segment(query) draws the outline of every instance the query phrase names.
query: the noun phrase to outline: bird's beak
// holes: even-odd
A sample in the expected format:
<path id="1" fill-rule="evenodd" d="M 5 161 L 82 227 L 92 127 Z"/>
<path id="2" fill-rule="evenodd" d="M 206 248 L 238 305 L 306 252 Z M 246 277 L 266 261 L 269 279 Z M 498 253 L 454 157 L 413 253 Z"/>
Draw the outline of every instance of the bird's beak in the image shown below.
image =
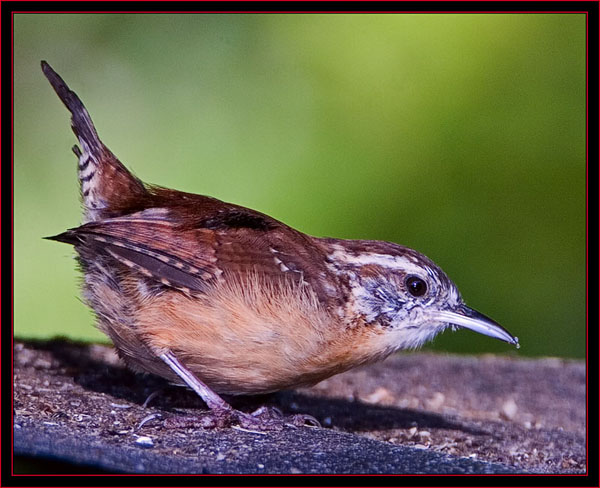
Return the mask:
<path id="1" fill-rule="evenodd" d="M 519 349 L 519 343 L 518 338 L 512 335 L 505 329 L 496 322 L 488 317 L 470 308 L 463 304 L 451 311 L 447 310 L 437 312 L 435 316 L 437 320 L 451 324 L 456 326 L 463 327 L 482 334 L 499 339 L 506 342 L 514 345 Z"/>

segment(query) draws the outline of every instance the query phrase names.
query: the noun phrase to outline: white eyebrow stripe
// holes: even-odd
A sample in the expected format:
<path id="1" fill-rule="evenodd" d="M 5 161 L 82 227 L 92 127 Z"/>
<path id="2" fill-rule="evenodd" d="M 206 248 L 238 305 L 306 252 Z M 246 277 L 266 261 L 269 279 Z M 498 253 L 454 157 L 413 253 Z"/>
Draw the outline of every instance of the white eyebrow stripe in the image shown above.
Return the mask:
<path id="1" fill-rule="evenodd" d="M 377 265 L 385 268 L 401 270 L 408 274 L 414 274 L 418 276 L 431 275 L 429 266 L 424 265 L 422 266 L 415 264 L 413 260 L 400 256 L 394 256 L 376 253 L 364 253 L 357 255 L 350 254 L 341 250 L 337 250 L 328 256 L 331 261 L 343 262 L 345 264 L 357 266 L 373 265 Z"/>

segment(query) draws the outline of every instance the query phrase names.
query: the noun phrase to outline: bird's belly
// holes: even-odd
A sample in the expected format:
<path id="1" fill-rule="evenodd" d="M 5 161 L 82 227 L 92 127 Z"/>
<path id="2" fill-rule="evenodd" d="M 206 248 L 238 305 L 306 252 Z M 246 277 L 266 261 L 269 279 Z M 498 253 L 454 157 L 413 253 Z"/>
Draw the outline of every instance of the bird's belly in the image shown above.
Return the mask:
<path id="1" fill-rule="evenodd" d="M 160 350 L 169 349 L 196 375 L 217 392 L 231 394 L 252 394 L 265 393 L 321 379 L 312 364 L 312 358 L 319 355 L 323 343 L 315 333 L 313 325 L 296 316 L 286 315 L 280 309 L 274 314 L 272 310 L 258 310 L 252 307 L 191 299 L 180 294 L 173 294 L 157 300 L 140 311 L 137 322 L 145 341 Z"/>
<path id="2" fill-rule="evenodd" d="M 87 288 L 86 299 L 98 314 L 99 326 L 110 337 L 127 364 L 135 369 L 157 374 L 177 383 L 182 382 L 158 356 L 168 349 L 199 378 L 218 393 L 233 394 L 260 394 L 305 384 L 313 384 L 325 378 L 349 368 L 338 362 L 323 361 L 325 351 L 330 350 L 332 323 L 314 310 L 306 310 L 306 301 L 285 296 L 270 297 L 260 294 L 263 299 L 224 293 L 213 293 L 203 297 L 191 297 L 176 291 L 168 290 L 149 296 L 140 296 L 139 292 L 133 292 L 134 283 L 121 282 L 118 290 L 110 286 L 105 279 L 97 279 Z"/>

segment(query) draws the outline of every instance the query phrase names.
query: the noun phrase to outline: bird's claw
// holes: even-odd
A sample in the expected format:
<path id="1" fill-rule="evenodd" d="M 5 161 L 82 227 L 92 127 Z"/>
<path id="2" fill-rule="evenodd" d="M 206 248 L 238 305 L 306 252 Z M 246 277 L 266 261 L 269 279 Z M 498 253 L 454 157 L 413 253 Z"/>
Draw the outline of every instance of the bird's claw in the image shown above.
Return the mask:
<path id="1" fill-rule="evenodd" d="M 243 429 L 257 431 L 278 431 L 283 430 L 285 426 L 290 426 L 295 428 L 307 426 L 312 427 L 322 427 L 317 419 L 312 416 L 303 414 L 297 414 L 290 416 L 286 416 L 278 409 L 274 407 L 264 407 L 264 406 L 249 414 L 233 409 L 212 410 L 195 416 L 176 416 L 170 417 L 163 422 L 166 428 L 195 428 L 199 427 L 208 430 L 224 428 L 229 428 L 237 426 Z"/>

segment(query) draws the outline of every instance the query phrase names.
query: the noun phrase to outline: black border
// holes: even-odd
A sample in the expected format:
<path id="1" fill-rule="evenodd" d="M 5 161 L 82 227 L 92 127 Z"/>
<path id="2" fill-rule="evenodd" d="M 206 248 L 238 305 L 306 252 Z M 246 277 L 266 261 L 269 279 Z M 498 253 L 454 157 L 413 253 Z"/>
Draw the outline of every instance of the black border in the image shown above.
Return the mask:
<path id="1" fill-rule="evenodd" d="M 12 476 L 12 417 L 8 399 L 12 397 L 12 251 L 13 247 L 12 208 L 12 12 L 112 11 L 121 12 L 191 12 L 288 12 L 430 12 L 564 12 L 588 12 L 588 196 L 593 195 L 591 204 L 587 206 L 588 220 L 588 264 L 588 283 L 598 283 L 596 258 L 598 247 L 598 200 L 593 190 L 598 189 L 598 64 L 598 2 L 541 1 L 537 2 L 443 2 L 439 1 L 425 2 L 364 1 L 348 2 L 181 2 L 115 2 L 45 2 L 1 1 L 1 15 L 2 131 L 2 258 L 2 288 L 3 296 L 1 340 L 2 412 L 1 486 L 118 486 L 133 484 L 163 486 L 177 485 L 188 486 L 252 485 L 269 486 L 355 485 L 362 486 L 442 486 L 446 485 L 469 486 L 599 486 L 598 473 L 598 395 L 595 387 L 598 383 L 598 307 L 592 294 L 592 306 L 588 308 L 588 475 L 566 475 L 426 476 L 285 476 L 208 476 L 119 476 Z M 569 286 L 559 282 L 556 286 Z M 589 268 L 595 271 L 590 277 Z"/>

